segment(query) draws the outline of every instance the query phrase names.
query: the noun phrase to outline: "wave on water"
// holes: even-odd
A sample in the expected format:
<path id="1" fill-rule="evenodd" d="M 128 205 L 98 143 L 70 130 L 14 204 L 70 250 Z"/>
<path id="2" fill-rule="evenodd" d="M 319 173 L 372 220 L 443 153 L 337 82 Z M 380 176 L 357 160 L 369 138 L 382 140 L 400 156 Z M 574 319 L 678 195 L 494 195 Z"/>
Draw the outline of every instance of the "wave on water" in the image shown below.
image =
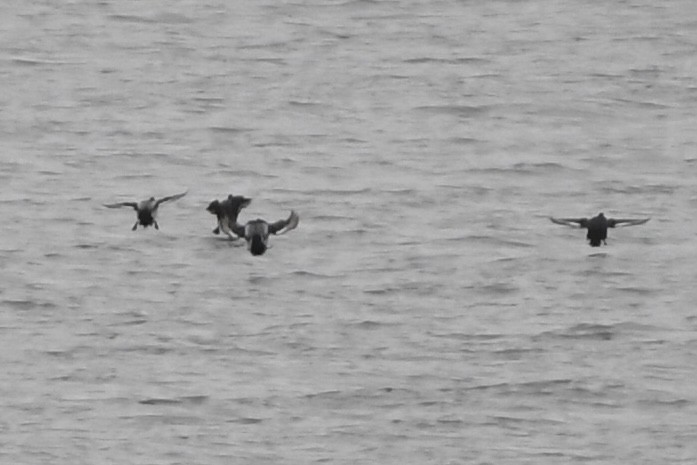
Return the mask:
<path id="1" fill-rule="evenodd" d="M 364 188 L 350 189 L 314 189 L 310 191 L 313 195 L 322 196 L 334 196 L 345 197 L 349 195 L 367 194 L 373 192 L 373 189 L 369 187 Z"/>
<path id="2" fill-rule="evenodd" d="M 188 24 L 193 23 L 194 19 L 191 18 L 184 15 L 168 12 L 151 16 L 126 14 L 111 14 L 106 17 L 110 19 L 119 22 L 143 24 Z"/>
<path id="3" fill-rule="evenodd" d="M 534 243 L 526 242 L 494 236 L 471 234 L 473 235 L 459 236 L 443 239 L 452 242 L 464 242 L 470 244 L 479 244 L 497 247 L 529 248 L 538 246 Z"/>
<path id="4" fill-rule="evenodd" d="M 283 138 L 277 137 L 271 140 L 263 140 L 258 142 L 254 142 L 251 146 L 258 148 L 282 148 L 297 147 L 297 142 L 291 138 Z"/>
<path id="5" fill-rule="evenodd" d="M 634 295 L 647 296 L 654 294 L 661 289 L 656 288 L 656 289 L 646 287 L 628 286 L 619 286 L 614 288 L 615 290 L 626 293 Z"/>
<path id="6" fill-rule="evenodd" d="M 513 294 L 519 292 L 521 287 L 514 284 L 509 281 L 503 281 L 501 282 L 491 283 L 480 286 L 478 289 L 483 292 L 487 294 L 491 294 L 495 296 L 499 296 L 509 294 Z"/>
<path id="7" fill-rule="evenodd" d="M 235 418 L 230 420 L 231 423 L 233 423 L 245 425 L 251 425 L 261 423 L 265 421 L 265 419 L 258 418 L 252 417 L 242 417 L 238 418 Z"/>
<path id="8" fill-rule="evenodd" d="M 582 323 L 558 330 L 545 332 L 534 338 L 537 339 L 544 339 L 548 338 L 559 339 L 601 340 L 605 341 L 614 339 L 619 333 L 617 325 L 609 325 L 589 323 Z"/>
<path id="9" fill-rule="evenodd" d="M 217 168 L 213 171 L 210 171 L 205 175 L 210 176 L 230 176 L 236 179 L 242 178 L 259 179 L 277 179 L 281 176 L 270 172 L 263 172 L 247 168 L 238 169 L 230 166 L 224 163 L 219 163 Z"/>
<path id="10" fill-rule="evenodd" d="M 303 101 L 297 100 L 289 100 L 287 105 L 294 106 L 304 108 L 325 107 L 325 103 L 318 101 L 313 101 L 307 100 Z"/>
<path id="11" fill-rule="evenodd" d="M 534 395 L 537 394 L 539 395 L 548 394 L 552 391 L 562 388 L 570 387 L 574 384 L 574 380 L 567 378 L 562 378 L 558 379 L 515 382 L 505 382 L 490 384 L 491 383 L 473 385 L 465 389 L 471 391 L 494 390 L 504 393 L 526 393 Z"/>
<path id="12" fill-rule="evenodd" d="M 0 307 L 5 308 L 9 308 L 22 311 L 26 311 L 33 310 L 39 308 L 50 309 L 58 307 L 58 305 L 52 302 L 44 301 L 40 301 L 32 299 L 4 299 L 0 301 Z"/>
<path id="13" fill-rule="evenodd" d="M 627 106 L 638 107 L 638 108 L 651 110 L 654 109 L 663 110 L 667 110 L 673 108 L 673 106 L 665 104 L 657 103 L 658 102 L 640 101 L 620 98 L 616 98 L 612 100 L 614 102 L 623 104 Z"/>
<path id="14" fill-rule="evenodd" d="M 569 169 L 567 165 L 555 162 L 544 161 L 546 162 L 519 162 L 512 165 L 512 169 L 518 173 L 526 172 L 533 173 L 539 173 L 541 170 L 547 173 L 551 171 L 561 171 Z"/>
<path id="15" fill-rule="evenodd" d="M 72 65 L 84 65 L 85 62 L 70 61 L 30 57 L 12 57 L 8 59 L 14 63 L 19 65 L 30 66 L 38 66 L 47 65 L 51 66 Z"/>
<path id="16" fill-rule="evenodd" d="M 492 107 L 485 105 L 478 106 L 460 105 L 426 105 L 413 108 L 415 111 L 437 114 L 453 115 L 461 117 L 472 117 L 479 116 L 489 111 Z"/>
<path id="17" fill-rule="evenodd" d="M 608 194 L 646 195 L 650 194 L 657 195 L 673 195 L 683 187 L 675 184 L 643 184 L 639 185 L 633 184 L 627 184 L 602 182 L 595 190 L 601 193 Z"/>
<path id="18" fill-rule="evenodd" d="M 139 404 L 146 405 L 151 405 L 155 406 L 162 405 L 200 405 L 208 401 L 209 397 L 205 395 L 199 395 L 195 396 L 188 396 L 169 398 L 149 398 L 138 401 Z"/>
<path id="19" fill-rule="evenodd" d="M 232 134 L 234 135 L 238 134 L 252 132 L 256 130 L 253 128 L 242 127 L 222 126 L 211 126 L 207 129 L 215 133 Z"/>
<path id="20" fill-rule="evenodd" d="M 478 143 L 482 140 L 474 137 L 454 136 L 446 139 L 449 143 L 457 146 L 462 145 L 468 145 Z"/>
<path id="21" fill-rule="evenodd" d="M 542 162 L 518 162 L 507 166 L 477 167 L 473 167 L 468 170 L 469 173 L 474 175 L 479 174 L 513 174 L 518 175 L 522 174 L 539 175 L 557 175 L 561 172 L 579 173 L 585 170 L 574 168 L 568 165 L 555 162 L 544 161 Z"/>
<path id="22" fill-rule="evenodd" d="M 359 329 L 364 330 L 379 330 L 382 328 L 390 326 L 399 326 L 401 323 L 391 322 L 384 322 L 372 320 L 363 320 L 352 325 Z"/>
<path id="23" fill-rule="evenodd" d="M 296 270 L 291 272 L 290 271 L 290 275 L 302 278 L 315 279 L 332 279 L 341 278 L 341 275 L 334 275 L 312 272 L 305 270 Z"/>
<path id="24" fill-rule="evenodd" d="M 484 64 L 492 62 L 488 58 L 475 57 L 447 58 L 425 57 L 419 57 L 417 58 L 413 58 L 405 59 L 403 63 L 412 64 L 453 64 L 457 65 L 466 64 Z"/>
<path id="25" fill-rule="evenodd" d="M 315 401 L 336 403 L 354 402 L 358 399 L 369 400 L 382 400 L 386 395 L 393 396 L 397 399 L 402 399 L 410 397 L 416 397 L 417 393 L 413 390 L 387 386 L 388 387 L 362 388 L 334 389 L 317 392 L 304 395 L 304 398 L 309 401 Z"/>
<path id="26" fill-rule="evenodd" d="M 143 16 L 134 15 L 118 14 L 112 14 L 107 16 L 110 19 L 121 22 L 138 23 L 142 23 L 149 24 L 157 22 L 154 19 Z"/>
<path id="27" fill-rule="evenodd" d="M 336 222 L 343 223 L 347 221 L 354 221 L 356 218 L 346 215 L 321 214 L 317 214 L 307 219 L 312 219 L 313 221 L 320 222 Z"/>

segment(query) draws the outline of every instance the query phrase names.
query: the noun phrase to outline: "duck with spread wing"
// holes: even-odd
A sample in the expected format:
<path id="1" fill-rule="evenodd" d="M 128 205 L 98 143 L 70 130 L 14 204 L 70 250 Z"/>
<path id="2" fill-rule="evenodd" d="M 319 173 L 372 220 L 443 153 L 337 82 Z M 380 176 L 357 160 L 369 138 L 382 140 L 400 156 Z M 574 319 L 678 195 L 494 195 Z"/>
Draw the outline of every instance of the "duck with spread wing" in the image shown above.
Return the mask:
<path id="1" fill-rule="evenodd" d="M 617 226 L 626 226 L 639 225 L 648 222 L 650 218 L 638 219 L 622 219 L 606 218 L 602 212 L 596 216 L 591 218 L 558 218 L 550 217 L 551 222 L 558 224 L 575 227 L 587 228 L 587 236 L 590 246 L 597 247 L 603 244 L 607 245 L 606 241 L 608 228 L 614 228 Z"/>

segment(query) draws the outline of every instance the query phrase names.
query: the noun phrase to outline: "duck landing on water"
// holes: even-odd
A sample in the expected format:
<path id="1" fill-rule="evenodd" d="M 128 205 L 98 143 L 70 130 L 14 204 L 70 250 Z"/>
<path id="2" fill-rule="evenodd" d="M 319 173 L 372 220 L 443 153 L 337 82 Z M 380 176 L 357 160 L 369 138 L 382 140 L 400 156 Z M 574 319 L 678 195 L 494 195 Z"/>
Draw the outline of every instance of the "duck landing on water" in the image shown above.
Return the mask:
<path id="1" fill-rule="evenodd" d="M 587 236 L 590 246 L 597 247 L 603 244 L 607 245 L 606 241 L 608 228 L 614 228 L 617 226 L 628 226 L 644 224 L 650 220 L 650 218 L 640 219 L 622 219 L 606 218 L 603 213 L 599 213 L 598 215 L 592 218 L 558 218 L 550 217 L 551 222 L 558 224 L 575 227 L 587 228 Z"/>
<path id="2" fill-rule="evenodd" d="M 123 202 L 111 204 L 104 204 L 105 207 L 110 208 L 130 207 L 136 210 L 138 219 L 131 229 L 135 231 L 139 224 L 145 228 L 152 225 L 154 228 L 159 230 L 159 226 L 156 220 L 156 216 L 160 205 L 165 202 L 176 200 L 186 195 L 187 191 L 183 193 L 161 198 L 156 200 L 154 197 L 138 202 Z"/>
<path id="3" fill-rule="evenodd" d="M 232 234 L 232 229 L 237 222 L 238 215 L 242 209 L 247 207 L 251 203 L 252 199 L 241 196 L 234 196 L 230 194 L 225 200 L 221 201 L 215 200 L 210 203 L 206 210 L 217 216 L 218 226 L 213 231 L 214 234 L 220 234 L 221 231 L 226 234 L 232 239 L 239 239 Z"/>
<path id="4" fill-rule="evenodd" d="M 270 234 L 278 235 L 283 234 L 296 228 L 299 223 L 299 216 L 295 211 L 291 211 L 290 216 L 286 219 L 277 221 L 273 223 L 269 223 L 262 219 L 258 219 L 250 221 L 243 225 L 236 223 L 232 230 L 237 236 L 245 238 L 249 250 L 251 254 L 256 256 L 264 254 L 268 247 L 268 240 Z"/>

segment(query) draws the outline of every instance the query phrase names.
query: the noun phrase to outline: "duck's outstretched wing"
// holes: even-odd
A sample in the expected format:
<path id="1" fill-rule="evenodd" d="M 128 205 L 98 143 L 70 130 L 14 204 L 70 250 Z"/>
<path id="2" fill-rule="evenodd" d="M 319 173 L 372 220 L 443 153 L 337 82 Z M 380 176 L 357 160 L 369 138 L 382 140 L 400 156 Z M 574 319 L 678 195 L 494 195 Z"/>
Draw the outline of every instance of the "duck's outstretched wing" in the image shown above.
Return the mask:
<path id="1" fill-rule="evenodd" d="M 245 208 L 251 204 L 252 200 L 251 198 L 247 198 L 243 196 L 236 196 L 229 194 L 227 200 L 231 206 L 239 211 Z"/>
<path id="2" fill-rule="evenodd" d="M 103 204 L 105 207 L 110 208 L 130 207 L 135 209 L 136 211 L 138 207 L 138 202 L 118 202 L 120 203 L 107 204 Z"/>
<path id="3" fill-rule="evenodd" d="M 650 218 L 640 219 L 620 219 L 608 218 L 608 226 L 613 228 L 617 226 L 628 226 L 644 224 L 650 220 Z"/>
<path id="4" fill-rule="evenodd" d="M 283 234 L 289 231 L 294 229 L 298 226 L 299 222 L 299 217 L 297 213 L 292 209 L 290 215 L 286 220 L 280 220 L 276 222 L 269 224 L 269 233 L 278 235 L 279 234 Z"/>
<path id="5" fill-rule="evenodd" d="M 558 218 L 550 217 L 550 219 L 553 223 L 563 225 L 574 227 L 587 227 L 588 223 L 588 218 Z"/>
<path id="6" fill-rule="evenodd" d="M 220 204 L 223 215 L 228 217 L 230 221 L 235 222 L 242 209 L 243 209 L 250 205 L 252 200 L 243 196 L 237 196 L 229 195 L 227 199 Z"/>
<path id="7" fill-rule="evenodd" d="M 187 190 L 186 192 L 170 196 L 168 196 L 158 199 L 155 204 L 155 207 L 159 206 L 162 203 L 170 201 L 173 201 L 183 197 L 184 196 L 189 192 Z"/>

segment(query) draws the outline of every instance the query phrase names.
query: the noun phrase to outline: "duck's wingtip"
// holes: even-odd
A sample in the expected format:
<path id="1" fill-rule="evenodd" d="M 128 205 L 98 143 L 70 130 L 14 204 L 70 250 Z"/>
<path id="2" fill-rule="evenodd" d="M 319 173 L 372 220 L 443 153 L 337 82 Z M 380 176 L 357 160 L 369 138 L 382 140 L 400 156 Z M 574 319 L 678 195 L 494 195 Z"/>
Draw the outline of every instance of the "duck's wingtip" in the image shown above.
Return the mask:
<path id="1" fill-rule="evenodd" d="M 285 229 L 288 231 L 297 228 L 297 227 L 299 223 L 299 216 L 295 210 L 291 210 L 291 211 L 288 224 Z"/>

